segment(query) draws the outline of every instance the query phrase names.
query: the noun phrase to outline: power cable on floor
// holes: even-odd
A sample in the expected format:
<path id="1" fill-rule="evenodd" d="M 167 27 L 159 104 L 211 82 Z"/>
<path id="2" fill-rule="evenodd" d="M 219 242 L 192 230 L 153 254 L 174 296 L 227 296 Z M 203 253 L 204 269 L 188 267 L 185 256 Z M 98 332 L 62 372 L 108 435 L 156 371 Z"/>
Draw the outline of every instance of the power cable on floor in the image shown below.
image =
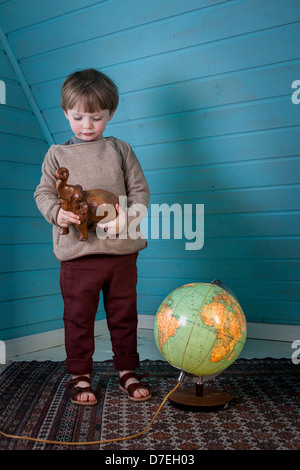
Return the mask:
<path id="1" fill-rule="evenodd" d="M 77 446 L 81 445 L 82 446 L 104 444 L 114 442 L 127 440 L 136 438 L 142 435 L 147 432 L 152 425 L 162 408 L 165 403 L 170 396 L 180 385 L 180 381 L 178 381 L 175 387 L 166 395 L 155 414 L 147 427 L 142 431 L 132 435 L 123 437 L 109 439 L 107 440 L 92 441 L 84 442 L 71 442 L 50 440 L 35 438 L 27 436 L 19 436 L 8 434 L 0 430 L 0 435 L 6 438 L 12 439 L 32 441 L 47 444 L 65 445 L 72 446 Z"/>

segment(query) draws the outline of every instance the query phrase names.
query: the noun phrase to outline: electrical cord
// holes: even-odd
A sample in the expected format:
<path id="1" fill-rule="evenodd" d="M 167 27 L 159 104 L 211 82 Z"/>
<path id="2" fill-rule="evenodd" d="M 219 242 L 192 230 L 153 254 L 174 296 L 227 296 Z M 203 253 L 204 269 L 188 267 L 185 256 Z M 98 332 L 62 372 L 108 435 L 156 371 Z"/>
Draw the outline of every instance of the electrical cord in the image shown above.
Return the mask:
<path id="1" fill-rule="evenodd" d="M 148 425 L 145 429 L 133 435 L 105 440 L 85 442 L 71 442 L 50 440 L 28 437 L 30 436 L 19 436 L 8 434 L 0 430 L 0 435 L 6 438 L 12 439 L 23 440 L 38 442 L 48 444 L 52 444 L 73 446 L 84 445 L 82 446 L 102 444 L 114 442 L 127 440 L 136 438 L 147 432 L 152 425 L 157 416 L 161 410 L 163 406 L 172 393 L 179 387 L 181 381 L 178 381 L 175 387 L 166 395 L 152 419 Z"/>

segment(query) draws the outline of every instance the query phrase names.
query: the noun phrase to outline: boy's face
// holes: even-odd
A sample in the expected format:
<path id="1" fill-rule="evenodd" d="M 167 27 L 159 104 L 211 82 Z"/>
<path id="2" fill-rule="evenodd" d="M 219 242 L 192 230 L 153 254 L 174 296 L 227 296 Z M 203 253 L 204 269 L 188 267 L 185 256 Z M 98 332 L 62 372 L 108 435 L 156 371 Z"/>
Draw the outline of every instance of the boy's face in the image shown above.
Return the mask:
<path id="1" fill-rule="evenodd" d="M 75 105 L 73 109 L 69 109 L 64 113 L 70 124 L 72 130 L 77 137 L 85 141 L 93 141 L 99 139 L 103 137 L 103 133 L 106 127 L 108 121 L 112 119 L 114 112 L 110 112 L 109 110 L 102 110 L 98 112 L 94 113 L 86 113 L 80 105 Z"/>

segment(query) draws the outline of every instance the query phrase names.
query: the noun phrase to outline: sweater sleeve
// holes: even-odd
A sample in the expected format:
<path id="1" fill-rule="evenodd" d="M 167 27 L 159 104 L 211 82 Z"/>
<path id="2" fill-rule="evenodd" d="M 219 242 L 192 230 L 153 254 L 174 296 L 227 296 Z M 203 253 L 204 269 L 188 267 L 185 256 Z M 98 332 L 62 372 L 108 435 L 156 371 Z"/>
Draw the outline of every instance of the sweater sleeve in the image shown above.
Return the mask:
<path id="1" fill-rule="evenodd" d="M 127 151 L 123 161 L 124 162 L 123 166 L 125 186 L 126 186 L 127 200 L 128 208 L 135 204 L 142 204 L 148 209 L 150 198 L 150 193 L 148 185 L 140 164 L 134 152 L 128 143 Z"/>
<path id="2" fill-rule="evenodd" d="M 140 223 L 145 216 L 146 216 L 150 200 L 150 193 L 148 185 L 140 164 L 134 152 L 128 143 L 127 145 L 127 151 L 125 155 L 123 155 L 123 168 L 127 197 L 127 206 L 128 210 L 127 217 L 127 231 L 132 239 L 139 237 L 143 238 L 143 234 L 140 230 Z M 135 224 L 137 220 L 139 224 Z"/>
<path id="3" fill-rule="evenodd" d="M 56 188 L 56 180 L 55 172 L 58 167 L 58 163 L 56 162 L 54 148 L 51 146 L 45 157 L 42 167 L 42 174 L 40 182 L 35 191 L 34 196 L 37 206 L 40 211 L 49 223 L 56 225 L 57 223 L 57 217 L 61 206 L 57 204 L 58 202 L 58 198 Z"/>

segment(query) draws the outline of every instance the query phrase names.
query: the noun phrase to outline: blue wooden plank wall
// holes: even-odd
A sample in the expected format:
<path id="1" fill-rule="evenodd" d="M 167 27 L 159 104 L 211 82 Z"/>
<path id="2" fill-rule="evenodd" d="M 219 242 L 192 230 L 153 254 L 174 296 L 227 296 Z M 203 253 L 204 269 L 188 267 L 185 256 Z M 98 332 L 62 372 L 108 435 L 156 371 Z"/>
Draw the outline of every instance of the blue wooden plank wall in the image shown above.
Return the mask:
<path id="1" fill-rule="evenodd" d="M 0 43 L 0 78 L 5 84 L 5 102 L 0 103 L 0 190 L 3 201 L 1 205 L 1 233 L 0 252 L 1 262 L 0 285 L 0 339 L 7 339 L 39 332 L 45 321 L 49 326 L 57 324 L 54 316 L 49 316 L 49 310 L 48 303 L 49 299 L 48 282 L 54 285 L 52 272 L 55 264 L 49 255 L 44 269 L 44 263 L 39 253 L 44 253 L 43 244 L 50 244 L 51 238 L 47 225 L 41 218 L 33 203 L 32 190 L 39 180 L 41 163 L 44 153 L 47 149 L 47 144 L 34 116 L 29 103 L 25 96 L 15 71 L 12 67 L 2 43 Z"/>
<path id="2" fill-rule="evenodd" d="M 152 204 L 193 204 L 204 204 L 204 246 L 198 250 L 186 250 L 186 239 L 149 239 L 149 247 L 140 254 L 138 294 L 139 313 L 153 315 L 164 298 L 171 290 L 187 282 L 221 280 L 231 288 L 239 298 L 248 321 L 299 325 L 300 281 L 299 267 L 300 199 L 300 164 L 299 153 L 300 107 L 292 102 L 292 83 L 300 78 L 300 2 L 292 0 L 151 0 L 151 9 L 147 0 L 60 0 L 13 0 L 0 3 L 0 22 L 10 46 L 54 141 L 59 144 L 70 137 L 68 125 L 60 108 L 60 87 L 66 75 L 79 68 L 94 67 L 108 74 L 120 87 L 120 106 L 107 130 L 107 134 L 129 141 L 138 155 L 150 186 Z M 40 163 L 44 156 L 45 142 L 23 97 L 18 83 L 11 71 L 3 50 L 0 50 L 0 78 L 6 79 L 13 97 L 10 106 L 1 106 L 2 224 L 1 255 L 3 270 L 1 328 L 6 338 L 49 330 L 60 326 L 61 307 L 58 284 L 58 266 L 52 254 L 50 227 L 39 217 L 32 197 L 40 172 Z M 156 222 L 149 211 L 149 228 Z"/>

